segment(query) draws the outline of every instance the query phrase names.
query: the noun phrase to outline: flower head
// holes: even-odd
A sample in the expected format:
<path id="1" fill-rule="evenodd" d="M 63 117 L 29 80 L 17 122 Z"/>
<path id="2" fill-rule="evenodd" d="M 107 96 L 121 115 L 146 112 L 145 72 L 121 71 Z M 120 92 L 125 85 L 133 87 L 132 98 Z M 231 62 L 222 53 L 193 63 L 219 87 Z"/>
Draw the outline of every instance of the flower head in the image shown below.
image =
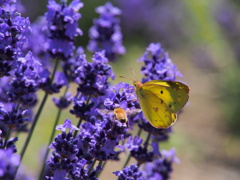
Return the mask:
<path id="1" fill-rule="evenodd" d="M 65 1 L 61 1 L 61 4 L 57 4 L 55 0 L 49 0 L 48 11 L 45 15 L 48 22 L 49 38 L 49 49 L 48 49 L 51 55 L 55 58 L 59 58 L 63 60 L 64 61 L 73 56 L 73 50 L 75 49 L 74 42 L 74 38 L 79 35 L 82 35 L 82 31 L 78 28 L 78 21 L 81 17 L 81 14 L 77 11 L 79 11 L 79 9 L 83 7 L 83 3 L 80 2 L 80 0 L 73 0 L 68 6 Z"/>
<path id="2" fill-rule="evenodd" d="M 22 125 L 28 121 L 29 121 L 29 118 L 27 117 L 28 113 L 28 110 L 21 110 L 21 108 L 16 109 L 17 105 L 13 103 L 14 104 L 4 104 L 0 103 L 0 122 L 1 122 L 6 125 L 10 128 L 20 127 L 18 126 Z"/>
<path id="3" fill-rule="evenodd" d="M 171 60 L 168 56 L 168 54 L 164 51 L 159 43 L 157 44 L 151 43 L 144 54 L 139 60 L 144 62 L 145 65 L 142 67 L 142 71 L 141 71 L 145 76 L 142 81 L 143 83 L 152 80 L 165 80 L 174 81 L 177 75 L 178 76 L 182 77 L 181 76 L 180 72 L 177 69 L 176 65 L 173 64 Z"/>
<path id="4" fill-rule="evenodd" d="M 93 62 L 86 62 L 76 70 L 77 76 L 78 77 L 74 80 L 78 85 L 78 91 L 82 93 L 87 96 L 87 95 L 94 96 L 101 96 L 105 95 L 106 91 L 109 87 L 110 83 L 109 85 L 108 79 L 111 77 L 113 80 L 114 76 L 111 66 L 107 64 L 108 60 L 105 56 L 105 52 L 101 51 L 94 54 L 93 59 L 92 57 Z"/>
<path id="5" fill-rule="evenodd" d="M 176 162 L 177 163 L 179 162 L 178 158 L 175 155 L 175 151 L 176 150 L 172 149 L 168 151 L 164 150 L 162 150 L 162 157 L 159 158 L 154 160 L 152 163 L 146 163 L 145 169 L 143 172 L 143 176 L 147 179 L 152 179 L 156 178 L 159 179 L 166 180 L 170 178 L 170 175 L 172 171 L 172 163 Z"/>
<path id="6" fill-rule="evenodd" d="M 142 173 L 138 168 L 138 166 L 137 166 L 133 164 L 131 165 L 130 166 L 125 168 L 121 171 L 117 171 L 112 173 L 115 174 L 117 177 L 118 175 L 118 180 L 123 180 L 127 179 L 132 180 L 144 180 L 144 176 L 143 178 Z"/>
<path id="7" fill-rule="evenodd" d="M 24 44 L 27 40 L 26 35 L 30 30 L 30 22 L 28 18 L 21 17 L 21 15 L 17 12 L 14 4 L 10 5 L 6 2 L 2 2 L 2 6 L 0 8 L 0 22 L 1 20 L 0 27 L 0 77 L 5 76 L 10 76 L 10 72 L 14 69 L 16 63 L 14 62 L 18 59 L 16 58 L 23 56 L 23 46 Z"/>
<path id="8" fill-rule="evenodd" d="M 94 25 L 90 28 L 89 33 L 90 39 L 91 39 L 88 45 L 88 50 L 92 52 L 96 52 L 101 50 L 105 50 L 106 54 L 106 57 L 111 61 L 115 60 L 116 56 L 116 55 L 121 54 L 121 55 L 125 53 L 125 49 L 123 45 L 122 44 L 122 34 L 120 30 L 119 21 L 119 19 L 114 16 L 122 14 L 121 13 L 120 9 L 116 8 L 112 4 L 108 2 L 103 6 L 97 7 L 96 12 L 100 14 L 100 18 L 94 20 Z"/>
<path id="9" fill-rule="evenodd" d="M 0 178 L 3 179 L 15 179 L 15 171 L 17 166 L 19 165 L 20 161 L 20 156 L 16 154 L 13 154 L 13 153 L 12 149 L 6 149 L 8 150 L 0 149 Z"/>

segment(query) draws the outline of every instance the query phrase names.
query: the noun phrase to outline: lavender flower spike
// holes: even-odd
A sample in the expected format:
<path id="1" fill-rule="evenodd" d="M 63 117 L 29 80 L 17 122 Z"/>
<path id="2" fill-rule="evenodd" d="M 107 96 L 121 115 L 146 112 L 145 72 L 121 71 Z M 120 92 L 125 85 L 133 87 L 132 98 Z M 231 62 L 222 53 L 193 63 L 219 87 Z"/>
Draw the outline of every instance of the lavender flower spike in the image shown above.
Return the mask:
<path id="1" fill-rule="evenodd" d="M 152 80 L 165 80 L 174 81 L 176 77 L 177 76 L 181 77 L 181 74 L 177 69 L 176 65 L 172 63 L 172 62 L 168 55 L 161 46 L 160 43 L 151 43 L 146 50 L 145 54 L 138 60 L 144 62 L 145 65 L 143 66 L 141 71 L 145 76 L 142 81 L 143 83 Z"/>
<path id="2" fill-rule="evenodd" d="M 74 130 L 80 130 L 74 125 L 72 125 L 71 121 L 68 119 L 65 120 L 63 125 L 59 125 L 55 128 L 58 130 L 62 130 L 61 131 L 65 132 L 68 127 L 69 129 L 69 131 L 72 132 Z"/>
<path id="3" fill-rule="evenodd" d="M 103 6 L 97 7 L 96 12 L 101 15 L 100 16 L 99 18 L 94 20 L 94 25 L 90 28 L 89 33 L 90 39 L 88 46 L 88 50 L 92 52 L 96 52 L 101 50 L 105 50 L 107 58 L 111 61 L 115 61 L 116 55 L 121 54 L 119 55 L 125 54 L 125 49 L 123 45 L 122 44 L 122 34 L 120 30 L 119 21 L 120 20 L 114 16 L 119 15 L 121 14 L 121 10 L 115 7 L 110 3 L 108 2 Z"/>
<path id="4" fill-rule="evenodd" d="M 79 35 L 82 35 L 82 31 L 78 28 L 78 21 L 81 17 L 81 13 L 78 13 L 79 9 L 83 7 L 83 3 L 80 2 L 80 0 L 73 0 L 68 6 L 65 1 L 61 1 L 61 4 L 56 3 L 55 0 L 49 0 L 48 11 L 45 15 L 48 22 L 49 38 L 49 49 L 48 49 L 51 55 L 55 58 L 59 58 L 65 61 L 69 58 L 73 56 L 73 52 L 75 49 L 74 42 L 74 38 Z"/>

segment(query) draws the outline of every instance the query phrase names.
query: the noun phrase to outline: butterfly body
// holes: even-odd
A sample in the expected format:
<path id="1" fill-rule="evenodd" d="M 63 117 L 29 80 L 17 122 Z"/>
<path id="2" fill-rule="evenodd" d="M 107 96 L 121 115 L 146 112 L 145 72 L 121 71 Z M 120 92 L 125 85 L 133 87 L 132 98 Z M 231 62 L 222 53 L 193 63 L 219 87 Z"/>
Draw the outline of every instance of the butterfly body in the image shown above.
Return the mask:
<path id="1" fill-rule="evenodd" d="M 136 90 L 136 94 L 139 101 L 141 107 L 146 118 L 150 123 L 153 126 L 157 128 L 167 128 L 176 122 L 177 118 L 177 112 L 185 105 L 188 100 L 189 88 L 184 84 L 179 82 L 171 81 L 152 80 L 147 82 L 143 84 L 138 81 L 133 82 Z"/>

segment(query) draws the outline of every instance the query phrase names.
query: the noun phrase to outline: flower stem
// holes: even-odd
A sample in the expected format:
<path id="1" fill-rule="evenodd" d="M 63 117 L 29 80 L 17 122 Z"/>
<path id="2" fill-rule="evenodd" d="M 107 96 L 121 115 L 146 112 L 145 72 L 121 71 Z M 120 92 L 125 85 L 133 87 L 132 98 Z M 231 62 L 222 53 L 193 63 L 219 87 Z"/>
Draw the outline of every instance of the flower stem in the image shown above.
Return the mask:
<path id="1" fill-rule="evenodd" d="M 149 132 L 144 144 L 144 148 L 148 148 L 146 147 L 148 146 L 151 135 L 151 133 Z"/>
<path id="2" fill-rule="evenodd" d="M 6 135 L 4 143 L 3 149 L 5 149 L 7 145 L 7 143 L 11 135 L 11 129 L 9 128 Z"/>
<path id="3" fill-rule="evenodd" d="M 56 131 L 56 129 L 55 129 L 59 121 L 61 115 L 62 109 L 59 108 L 58 111 L 57 115 L 52 131 L 51 137 L 49 139 L 48 146 L 50 145 L 52 141 Z M 50 149 L 51 148 L 47 147 L 47 151 L 45 153 L 44 157 L 41 171 L 38 179 L 40 180 L 44 178 L 42 177 L 44 173 L 45 167 L 46 163 L 45 165 Z"/>
<path id="4" fill-rule="evenodd" d="M 104 161 L 104 164 L 103 161 L 100 161 L 99 164 L 100 167 L 101 165 L 103 170 L 104 168 L 107 163 L 107 161 Z M 97 178 L 101 175 L 102 171 L 102 170 L 98 172 L 96 176 Z M 100 165 L 100 163 L 101 163 L 101 164 Z M 102 166 L 102 164 L 103 164 L 103 165 Z"/>
<path id="5" fill-rule="evenodd" d="M 96 162 L 96 160 L 95 158 L 91 165 L 88 171 L 88 176 L 90 174 Z"/>
<path id="6" fill-rule="evenodd" d="M 124 169 L 127 165 L 129 162 L 131 158 L 131 153 L 129 153 L 128 157 L 122 169 Z M 142 128 L 139 128 L 137 135 L 139 137 L 140 137 L 142 130 Z"/>
<path id="7" fill-rule="evenodd" d="M 103 162 L 102 159 L 100 162 L 99 160 L 98 166 L 102 166 Z M 100 171 L 96 173 L 96 177 L 98 177 L 102 171 L 101 169 Z M 105 160 L 105 162 L 106 162 L 106 161 Z"/>
<path id="8" fill-rule="evenodd" d="M 16 172 L 17 174 L 17 171 L 20 165 L 25 153 L 31 138 L 36 125 L 41 113 L 44 106 L 48 97 L 48 93 L 46 91 L 45 94 L 43 98 L 42 102 L 37 112 L 33 121 L 33 123 L 31 127 L 27 138 L 23 147 L 22 151 L 20 155 L 20 163 L 18 167 L 17 165 Z M 52 84 L 55 74 L 56 70 L 58 65 L 59 59 L 57 59 L 55 64 L 51 79 L 51 84 Z"/>

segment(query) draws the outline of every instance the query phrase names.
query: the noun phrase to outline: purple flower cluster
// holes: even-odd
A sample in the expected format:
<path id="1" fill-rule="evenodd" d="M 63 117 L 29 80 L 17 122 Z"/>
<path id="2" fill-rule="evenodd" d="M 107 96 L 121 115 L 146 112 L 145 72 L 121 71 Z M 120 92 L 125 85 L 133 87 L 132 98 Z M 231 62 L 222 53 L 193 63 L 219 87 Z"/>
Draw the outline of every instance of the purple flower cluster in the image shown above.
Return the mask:
<path id="1" fill-rule="evenodd" d="M 110 77 L 114 80 L 114 74 L 113 74 L 111 66 L 107 64 L 109 60 L 105 57 L 105 53 L 106 52 L 102 51 L 100 52 L 96 52 L 92 58 L 93 62 L 82 62 L 82 66 L 81 66 L 76 70 L 77 76 L 76 80 L 74 81 L 78 84 L 78 88 L 77 90 L 87 96 L 93 96 L 91 97 L 101 96 L 105 95 L 106 91 L 109 87 L 110 85 L 108 81 Z"/>
<path id="2" fill-rule="evenodd" d="M 121 14 L 121 10 L 115 7 L 110 3 L 108 2 L 103 6 L 97 7 L 96 12 L 100 15 L 99 19 L 95 19 L 94 21 L 94 25 L 90 28 L 89 33 L 90 39 L 88 46 L 88 50 L 92 52 L 96 52 L 98 51 L 105 50 L 106 54 L 106 57 L 111 61 L 115 60 L 116 59 L 116 55 L 120 54 L 121 55 L 125 53 L 125 49 L 123 45 L 122 44 L 122 34 L 120 30 L 119 21 L 120 20 L 114 16 L 119 15 Z"/>
<path id="3" fill-rule="evenodd" d="M 144 62 L 144 65 L 141 70 L 145 77 L 142 81 L 143 83 L 152 80 L 165 80 L 174 81 L 177 76 L 180 76 L 181 78 L 181 74 L 177 69 L 176 65 L 172 63 L 171 59 L 168 56 L 168 55 L 161 46 L 160 43 L 154 44 L 155 43 L 151 43 L 146 50 L 146 51 L 142 57 L 138 60 Z"/>
<path id="4" fill-rule="evenodd" d="M 10 74 L 12 70 L 16 69 L 16 61 L 19 57 L 23 56 L 23 51 L 22 47 L 27 40 L 26 38 L 26 34 L 30 31 L 30 23 L 28 18 L 21 17 L 21 16 L 16 10 L 16 8 L 14 4 L 10 4 L 11 2 L 7 2 L 2 1 L 1 3 L 0 12 L 0 77 L 5 76 L 10 76 Z"/>
<path id="5" fill-rule="evenodd" d="M 179 163 L 179 161 L 177 157 L 175 155 L 175 151 L 176 150 L 172 149 L 168 151 L 164 150 L 162 150 L 162 157 L 159 158 L 154 160 L 152 163 L 147 163 L 143 172 L 143 176 L 147 179 L 157 179 L 166 180 L 170 178 L 170 174 L 172 171 L 172 163 Z"/>
<path id="6" fill-rule="evenodd" d="M 136 165 L 133 164 L 131 165 L 130 166 L 125 168 L 121 171 L 112 172 L 117 176 L 118 176 L 118 180 L 127 180 L 125 179 L 134 180 L 144 180 L 144 178 L 141 171 L 139 169 Z"/>
<path id="7" fill-rule="evenodd" d="M 11 179 L 15 179 L 14 177 L 14 173 L 16 169 L 16 168 L 19 164 L 20 163 L 20 159 L 19 155 L 13 153 L 12 149 L 0 149 L 0 178 L 3 179 L 9 180 Z"/>
<path id="8" fill-rule="evenodd" d="M 79 9 L 83 7 L 83 3 L 80 2 L 80 0 L 73 0 L 68 6 L 66 2 L 67 1 L 61 1 L 61 4 L 57 4 L 55 0 L 50 0 L 49 3 L 48 7 L 48 11 L 45 15 L 48 23 L 49 37 L 49 45 L 48 50 L 52 56 L 52 57 L 61 59 L 64 61 L 66 60 L 74 54 L 73 52 L 75 49 L 74 42 L 74 38 L 79 35 L 82 35 L 82 31 L 78 28 L 78 21 L 81 17 L 81 13 L 78 13 Z"/>

